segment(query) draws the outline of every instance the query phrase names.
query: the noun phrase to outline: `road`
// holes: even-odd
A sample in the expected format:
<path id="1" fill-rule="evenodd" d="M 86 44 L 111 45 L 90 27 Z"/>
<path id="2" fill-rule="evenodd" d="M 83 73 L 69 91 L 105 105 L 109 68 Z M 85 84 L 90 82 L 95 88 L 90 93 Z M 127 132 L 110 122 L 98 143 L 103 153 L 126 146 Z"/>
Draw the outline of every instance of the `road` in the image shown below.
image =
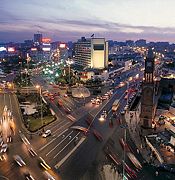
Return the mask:
<path id="1" fill-rule="evenodd" d="M 69 164 L 68 162 L 70 162 L 70 164 L 74 164 L 74 154 L 78 154 L 79 157 L 79 151 L 83 152 L 84 153 L 80 156 L 84 156 L 84 158 L 80 158 L 84 161 L 82 162 L 79 158 L 79 161 L 75 160 L 76 161 L 75 165 L 77 164 L 76 163 L 81 161 L 81 165 L 71 167 L 73 165 L 70 165 L 70 168 L 68 167 L 64 168 L 63 162 L 60 166 L 60 161 L 67 155 L 72 151 L 78 142 L 80 142 L 83 137 L 83 134 L 69 128 L 68 128 L 64 130 L 63 126 L 67 126 L 66 127 L 70 126 L 69 122 L 67 122 L 66 118 L 63 118 L 61 122 L 58 122 L 53 125 L 48 126 L 47 129 L 49 129 L 53 132 L 53 136 L 49 137 L 46 141 L 42 146 L 37 148 L 42 155 L 52 166 L 59 164 L 59 172 L 61 172 L 61 176 L 63 173 L 63 179 L 70 177 L 71 177 L 70 172 L 76 172 L 75 177 L 81 176 L 87 169 L 87 165 L 89 166 L 93 161 L 96 156 L 95 155 L 100 149 L 101 147 L 104 143 L 102 143 L 102 145 L 99 144 L 92 134 L 88 135 L 84 141 L 75 150 L 77 152 L 73 151 L 69 158 L 65 160 L 64 164 Z M 103 109 L 107 110 L 111 109 L 112 104 L 115 100 L 117 98 L 123 97 L 125 91 L 127 87 L 125 85 L 123 88 L 119 88 L 116 92 L 116 93 L 110 101 L 106 101 L 100 106 L 95 106 L 90 103 L 86 104 L 87 109 L 91 110 L 91 112 L 87 115 L 79 119 L 74 125 L 79 125 L 85 127 L 87 127 L 87 123 L 85 121 L 86 116 L 93 119 L 95 115 L 95 120 L 93 125 L 98 131 L 102 133 L 105 138 L 105 142 L 110 136 L 114 130 L 114 128 L 112 132 L 110 126 L 109 128 L 109 123 L 108 121 L 104 122 L 106 123 L 100 124 L 98 120 L 99 116 L 103 110 Z M 89 154 L 85 152 L 88 151 L 90 154 L 90 158 L 85 158 L 87 157 L 83 155 L 85 154 Z M 120 111 L 126 103 L 127 102 L 123 103 L 125 104 L 121 103 L 122 104 Z M 131 76 L 136 74 L 137 73 L 132 71 Z M 124 75 L 122 80 L 124 81 L 127 77 Z M 116 87 L 119 82 L 117 78 Z M 72 169 L 77 168 L 75 171 L 69 170 Z M 64 169 L 69 169 L 68 170 L 68 173 L 66 170 L 64 173 Z M 61 133 L 58 127 L 62 129 Z M 65 178 L 64 174 L 68 174 Z M 109 117 L 112 116 L 110 112 Z M 43 85 L 44 87 L 44 83 L 43 81 Z M 77 139 L 76 137 L 78 137 L 78 141 Z M 81 169 L 83 168 L 84 170 Z M 94 153 L 94 157 L 93 156 Z"/>
<path id="2" fill-rule="evenodd" d="M 36 179 L 45 179 L 43 175 L 43 170 L 39 167 L 38 162 L 38 156 L 34 157 L 31 156 L 28 151 L 26 145 L 22 142 L 20 137 L 19 134 L 19 130 L 23 131 L 23 126 L 21 122 L 22 122 L 18 104 L 15 94 L 7 93 L 3 94 L 0 94 L 0 113 L 2 114 L 3 109 L 5 105 L 12 111 L 12 114 L 14 118 L 15 126 L 14 134 L 12 136 L 13 141 L 12 142 L 8 144 L 8 150 L 6 154 L 5 153 L 6 159 L 6 160 L 0 162 L 0 171 L 3 176 L 7 177 L 11 180 L 15 178 L 16 179 L 24 179 L 24 175 L 22 174 L 26 171 L 29 171 L 33 176 Z M 19 167 L 13 159 L 13 156 L 17 154 L 20 155 L 26 163 L 26 167 L 19 168 Z"/>
<path id="3" fill-rule="evenodd" d="M 102 124 L 98 121 L 99 116 L 104 109 L 109 111 L 113 102 L 117 98 L 123 97 L 123 95 L 127 87 L 125 86 L 117 90 L 116 93 L 110 101 L 105 101 L 101 106 L 95 106 L 90 103 L 86 103 L 85 110 L 92 110 L 88 115 L 84 114 L 80 111 L 79 113 L 84 117 L 80 118 L 74 125 L 79 125 L 87 127 L 87 123 L 85 122 L 85 118 L 94 118 L 93 128 L 97 129 L 104 137 L 104 143 L 99 143 L 95 137 L 91 133 L 86 137 L 80 132 L 69 128 L 73 121 L 68 120 L 66 113 L 60 114 L 62 113 L 58 112 L 60 119 L 49 125 L 45 128 L 52 130 L 52 136 L 45 138 L 40 137 L 36 135 L 33 135 L 33 138 L 30 140 L 35 149 L 37 153 L 42 156 L 53 168 L 56 164 L 59 171 L 58 174 L 61 173 L 62 179 L 71 179 L 72 175 L 77 178 L 82 176 L 86 171 L 91 164 L 95 159 L 98 152 L 102 149 L 104 144 L 111 135 L 115 128 L 111 129 L 109 126 L 109 122 L 107 121 Z M 31 164 L 37 160 L 31 158 L 26 150 L 24 144 L 20 140 L 19 136 L 16 137 L 18 138 L 14 137 L 14 142 L 17 142 L 18 146 L 17 150 L 15 149 L 12 154 L 15 153 L 22 154 L 25 160 Z M 22 129 L 21 119 L 17 103 L 14 95 L 12 94 L 9 96 L 12 97 L 10 101 L 14 103 L 12 107 L 16 107 L 16 109 L 13 108 L 14 114 L 17 120 L 16 123 L 16 133 L 20 129 Z M 29 167 L 33 175 L 37 177 L 38 175 L 42 174 L 42 170 L 38 169 L 40 173 L 35 173 L 38 166 Z M 45 89 L 52 89 L 44 81 L 42 85 Z M 54 101 L 51 105 L 53 109 L 58 110 Z M 63 96 L 60 98 L 66 102 L 70 98 L 64 98 Z M 122 110 L 124 103 L 120 103 L 122 104 L 118 112 Z M 10 161 L 8 162 L 13 162 L 12 158 L 9 153 Z M 124 76 L 122 80 L 124 81 L 127 78 Z M 3 173 L 6 175 L 10 175 L 7 173 Z M 8 102 L 8 99 L 3 102 Z M 111 115 L 109 113 L 109 118 Z"/>

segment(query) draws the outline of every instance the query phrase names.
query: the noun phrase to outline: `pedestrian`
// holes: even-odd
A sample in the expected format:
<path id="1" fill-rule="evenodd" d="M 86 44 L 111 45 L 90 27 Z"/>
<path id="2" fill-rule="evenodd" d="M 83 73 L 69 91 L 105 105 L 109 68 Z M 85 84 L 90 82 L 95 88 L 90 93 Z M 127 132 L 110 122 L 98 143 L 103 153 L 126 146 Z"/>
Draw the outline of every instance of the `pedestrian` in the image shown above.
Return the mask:
<path id="1" fill-rule="evenodd" d="M 155 173 L 157 177 L 159 173 L 158 172 L 157 170 Z"/>
<path id="2" fill-rule="evenodd" d="M 137 150 L 138 155 L 140 153 L 138 147 Z"/>

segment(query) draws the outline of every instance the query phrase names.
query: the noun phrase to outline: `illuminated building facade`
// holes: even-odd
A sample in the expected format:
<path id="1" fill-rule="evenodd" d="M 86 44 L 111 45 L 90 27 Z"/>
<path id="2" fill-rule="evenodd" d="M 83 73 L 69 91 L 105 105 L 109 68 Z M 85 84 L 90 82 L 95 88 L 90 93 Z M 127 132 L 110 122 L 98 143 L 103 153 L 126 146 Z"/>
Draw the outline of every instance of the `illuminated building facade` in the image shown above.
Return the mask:
<path id="1" fill-rule="evenodd" d="M 108 42 L 106 42 L 104 38 L 91 38 L 87 39 L 84 37 L 83 37 L 76 43 L 75 44 L 75 55 L 74 60 L 75 64 L 82 65 L 80 66 L 94 68 L 98 69 L 102 69 L 106 67 L 107 67 L 108 61 Z"/>

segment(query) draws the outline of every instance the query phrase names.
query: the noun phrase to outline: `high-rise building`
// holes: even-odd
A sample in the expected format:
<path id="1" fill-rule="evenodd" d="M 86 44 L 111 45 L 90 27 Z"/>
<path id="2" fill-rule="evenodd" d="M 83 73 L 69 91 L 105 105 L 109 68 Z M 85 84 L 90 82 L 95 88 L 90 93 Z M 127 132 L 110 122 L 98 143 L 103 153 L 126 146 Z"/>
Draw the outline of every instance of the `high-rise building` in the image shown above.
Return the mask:
<path id="1" fill-rule="evenodd" d="M 34 34 L 34 44 L 36 45 L 40 45 L 42 42 L 42 34 L 40 33 L 36 34 Z"/>
<path id="2" fill-rule="evenodd" d="M 91 38 L 87 39 L 84 37 L 83 37 L 76 43 L 75 44 L 75 55 L 74 59 L 75 63 L 84 67 L 96 68 L 97 69 L 102 69 L 106 67 L 107 67 L 108 61 L 108 42 L 106 42 L 104 38 Z"/>
<path id="3" fill-rule="evenodd" d="M 155 113 L 155 93 L 154 76 L 154 58 L 155 58 L 152 50 L 150 49 L 148 52 L 148 54 L 145 61 L 145 65 L 144 80 L 142 85 L 142 89 L 141 106 L 141 112 L 140 116 L 141 122 L 142 127 L 146 128 L 150 128 L 152 127 L 152 123 Z"/>

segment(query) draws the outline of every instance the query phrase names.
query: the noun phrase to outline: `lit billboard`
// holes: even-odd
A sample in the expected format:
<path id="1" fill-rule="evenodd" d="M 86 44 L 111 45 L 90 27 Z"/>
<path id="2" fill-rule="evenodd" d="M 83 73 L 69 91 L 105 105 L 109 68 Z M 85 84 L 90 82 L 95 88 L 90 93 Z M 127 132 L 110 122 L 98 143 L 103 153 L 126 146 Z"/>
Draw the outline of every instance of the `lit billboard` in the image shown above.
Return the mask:
<path id="1" fill-rule="evenodd" d="M 0 47 L 0 52 L 4 51 L 8 51 L 7 50 L 5 47 Z"/>
<path id="2" fill-rule="evenodd" d="M 50 51 L 52 49 L 49 47 L 43 47 L 42 50 L 45 51 Z"/>
<path id="3" fill-rule="evenodd" d="M 15 52 L 15 48 L 13 47 L 8 47 L 7 51 L 8 49 L 8 52 Z"/>
<path id="4" fill-rule="evenodd" d="M 42 43 L 50 43 L 51 41 L 51 39 L 49 38 L 42 38 Z"/>
<path id="5" fill-rule="evenodd" d="M 31 51 L 37 51 L 37 48 L 31 48 Z"/>
<path id="6" fill-rule="evenodd" d="M 64 43 L 62 43 L 58 46 L 61 48 L 65 48 L 66 46 L 66 44 Z"/>

